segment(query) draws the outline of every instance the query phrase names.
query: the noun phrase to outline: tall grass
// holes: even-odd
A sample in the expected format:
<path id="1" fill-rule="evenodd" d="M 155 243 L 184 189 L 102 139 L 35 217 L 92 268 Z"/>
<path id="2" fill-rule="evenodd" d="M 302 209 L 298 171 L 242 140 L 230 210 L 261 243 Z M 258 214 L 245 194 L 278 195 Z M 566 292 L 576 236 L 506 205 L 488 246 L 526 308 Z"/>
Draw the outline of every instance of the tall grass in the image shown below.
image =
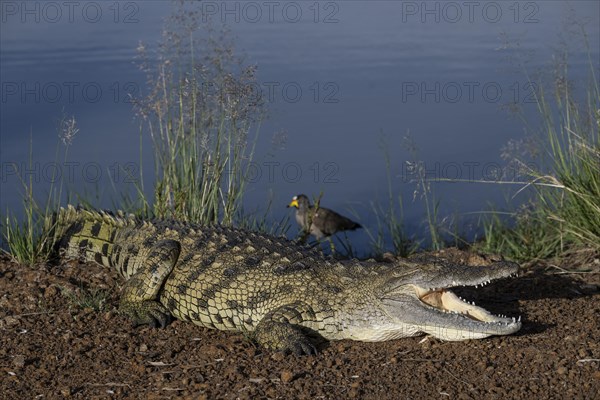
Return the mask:
<path id="1" fill-rule="evenodd" d="M 526 261 L 550 258 L 558 253 L 561 243 L 560 237 L 549 231 L 538 206 L 533 204 L 514 213 L 507 213 L 515 220 L 507 220 L 506 213 L 497 211 L 486 213 L 483 225 L 483 239 L 475 245 L 475 248 L 488 252 L 499 253 L 511 259 Z"/>
<path id="2" fill-rule="evenodd" d="M 57 212 L 63 197 L 64 181 L 64 175 L 57 176 L 58 170 L 55 170 L 50 178 L 50 186 L 44 202 L 38 202 L 34 194 L 34 182 L 38 179 L 32 173 L 28 174 L 28 178 L 24 178 L 17 165 L 15 165 L 22 186 L 22 200 L 24 217 L 20 223 L 16 216 L 8 211 L 2 219 L 1 234 L 7 245 L 10 254 L 18 263 L 30 265 L 45 261 L 50 257 L 56 240 L 53 215 Z M 75 118 L 63 115 L 58 126 L 59 136 L 64 146 L 57 144 L 55 156 L 55 165 L 59 165 L 60 157 L 66 166 L 68 155 L 68 150 L 74 136 L 79 132 Z M 35 171 L 33 163 L 33 142 L 30 136 L 28 171 Z"/>
<path id="3" fill-rule="evenodd" d="M 143 140 L 141 134 L 150 133 L 155 163 L 155 183 L 152 199 L 144 192 L 142 164 L 137 189 L 137 199 L 122 196 L 115 208 L 126 208 L 146 217 L 171 218 L 205 224 L 216 224 L 250 226 L 266 231 L 270 229 L 264 221 L 258 221 L 243 215 L 242 202 L 246 186 L 246 174 L 252 160 L 261 122 L 266 114 L 256 80 L 256 68 L 235 55 L 232 43 L 226 31 L 217 32 L 208 25 L 198 23 L 199 14 L 188 8 L 196 5 L 182 3 L 167 23 L 163 39 L 153 58 L 142 44 L 139 48 L 140 68 L 147 73 L 149 92 L 143 99 L 136 99 L 136 111 L 144 124 L 140 134 L 140 160 Z M 52 180 L 49 193 L 41 204 L 34 197 L 34 178 L 30 175 L 28 180 L 22 179 L 24 218 L 20 224 L 16 216 L 7 212 L 2 219 L 2 235 L 12 256 L 21 263 L 32 264 L 49 259 L 55 241 L 52 216 L 61 204 L 63 187 L 62 177 Z M 65 145 L 64 156 L 65 162 L 72 138 L 78 131 L 74 118 L 62 118 L 60 135 Z M 90 196 L 85 194 L 78 199 L 80 204 L 91 204 Z M 286 230 L 286 221 L 281 221 L 280 233 Z M 33 163 L 32 144 L 30 150 L 30 165 Z M 56 162 L 60 156 L 58 146 Z"/>
<path id="4" fill-rule="evenodd" d="M 514 227 L 509 227 L 496 215 L 485 223 L 486 237 L 483 243 L 483 249 L 503 253 L 518 259 L 544 258 L 564 253 L 574 247 L 588 247 L 600 252 L 600 89 L 595 72 L 597 67 L 590 61 L 590 83 L 587 88 L 585 99 L 581 104 L 576 101 L 572 85 L 568 79 L 567 62 L 563 63 L 558 75 L 554 80 L 553 94 L 542 88 L 537 92 L 536 103 L 541 122 L 541 156 L 537 168 L 524 167 L 530 179 L 525 187 L 533 189 L 532 206 L 518 213 Z M 516 159 L 521 166 L 531 165 L 522 159 Z"/>
<path id="5" fill-rule="evenodd" d="M 202 223 L 232 225 L 239 212 L 246 186 L 245 174 L 254 154 L 254 148 L 264 111 L 260 96 L 256 91 L 256 67 L 245 65 L 242 59 L 234 54 L 233 46 L 227 37 L 207 27 L 199 39 L 198 14 L 187 12 L 183 6 L 169 24 L 157 54 L 158 64 L 150 63 L 145 46 L 140 46 L 141 68 L 148 73 L 150 93 L 138 106 L 138 112 L 144 119 L 153 144 L 156 178 L 152 203 L 155 216 Z"/>
<path id="6" fill-rule="evenodd" d="M 557 119 L 551 119 L 551 106 L 542 92 L 539 103 L 540 111 L 544 117 L 548 141 L 547 151 L 551 162 L 551 170 L 548 174 L 541 171 L 531 171 L 541 207 L 542 217 L 548 221 L 548 226 L 561 240 L 561 247 L 571 243 L 591 246 L 600 249 L 600 143 L 599 139 L 600 115 L 600 93 L 596 81 L 588 94 L 588 103 L 584 106 L 578 106 L 574 101 L 567 85 L 557 90 L 556 97 L 556 105 L 560 111 Z"/>

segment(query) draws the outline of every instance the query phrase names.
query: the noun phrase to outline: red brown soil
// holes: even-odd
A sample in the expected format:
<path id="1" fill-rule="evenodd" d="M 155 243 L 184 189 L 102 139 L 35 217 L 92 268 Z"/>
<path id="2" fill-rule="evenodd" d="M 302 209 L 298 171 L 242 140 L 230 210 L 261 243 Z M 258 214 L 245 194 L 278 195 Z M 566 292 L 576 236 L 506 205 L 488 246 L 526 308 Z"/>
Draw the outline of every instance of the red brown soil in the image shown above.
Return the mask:
<path id="1" fill-rule="evenodd" d="M 454 398 L 462 399 L 555 398 L 600 398 L 600 300 L 598 259 L 587 266 L 593 273 L 559 274 L 560 269 L 537 266 L 527 267 L 519 278 L 495 282 L 481 289 L 460 289 L 461 295 L 496 313 L 523 317 L 523 327 L 516 335 L 461 342 L 447 342 L 421 337 L 378 343 L 365 343 L 346 341 L 328 343 L 316 356 L 287 356 L 258 348 L 242 334 L 215 331 L 176 321 L 164 329 L 134 328 L 116 310 L 121 281 L 113 271 L 99 266 L 71 263 L 55 267 L 26 267 L 10 262 L 7 257 L 0 257 L 0 399 L 106 398 L 119 399 L 188 398 L 192 399 L 283 398 L 345 399 Z M 111 292 L 102 311 L 82 308 L 64 294 L 66 289 L 76 292 L 104 289 Z M 450 251 L 449 256 L 467 259 L 456 251 Z"/>

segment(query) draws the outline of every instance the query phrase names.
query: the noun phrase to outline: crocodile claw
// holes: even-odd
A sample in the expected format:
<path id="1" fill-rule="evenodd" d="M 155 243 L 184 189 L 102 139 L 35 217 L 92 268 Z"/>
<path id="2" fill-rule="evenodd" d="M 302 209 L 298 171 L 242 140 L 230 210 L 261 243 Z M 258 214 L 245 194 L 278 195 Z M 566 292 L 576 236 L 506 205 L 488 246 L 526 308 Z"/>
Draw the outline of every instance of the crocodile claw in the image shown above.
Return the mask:
<path id="1" fill-rule="evenodd" d="M 317 354 L 317 350 L 315 346 L 313 344 L 306 340 L 307 341 L 298 342 L 294 343 L 294 346 L 293 353 L 297 355 L 315 355 Z"/>
<path id="2" fill-rule="evenodd" d="M 151 321 L 149 323 L 150 326 L 154 328 L 165 328 L 170 321 L 171 321 L 171 317 L 170 313 L 157 310 L 158 309 L 150 309 L 149 313 L 151 317 Z"/>
<path id="3" fill-rule="evenodd" d="M 258 325 L 254 333 L 255 340 L 261 345 L 269 349 L 282 352 L 286 354 L 292 353 L 298 355 L 317 355 L 317 349 L 303 333 L 296 327 L 288 323 L 276 321 L 266 321 Z"/>
<path id="4" fill-rule="evenodd" d="M 120 312 L 126 315 L 132 322 L 133 326 L 139 326 L 137 325 L 147 324 L 155 328 L 159 327 L 164 328 L 171 321 L 171 314 L 162 304 L 156 301 L 146 300 L 147 301 L 138 302 L 122 301 L 119 307 Z"/>
<path id="5" fill-rule="evenodd" d="M 307 355 L 316 355 L 317 351 L 316 347 L 307 339 L 302 335 L 302 338 L 291 337 L 284 341 L 279 343 L 281 344 L 272 350 L 282 351 L 284 354 L 288 354 L 292 353 L 298 356 Z"/>

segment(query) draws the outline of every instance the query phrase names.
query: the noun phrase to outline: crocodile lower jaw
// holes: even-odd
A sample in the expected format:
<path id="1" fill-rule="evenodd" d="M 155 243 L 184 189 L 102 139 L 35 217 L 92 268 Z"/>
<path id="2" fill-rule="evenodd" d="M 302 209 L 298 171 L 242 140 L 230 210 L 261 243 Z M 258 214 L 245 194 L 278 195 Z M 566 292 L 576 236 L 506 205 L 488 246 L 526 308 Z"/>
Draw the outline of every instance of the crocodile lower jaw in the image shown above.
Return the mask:
<path id="1" fill-rule="evenodd" d="M 503 323 L 507 324 L 520 322 L 521 316 L 517 319 L 504 316 L 497 316 L 493 314 L 481 307 L 476 306 L 474 302 L 470 303 L 448 290 L 441 289 L 424 294 L 419 297 L 422 302 L 439 310 L 444 312 L 458 314 L 480 322 L 495 323 Z"/>
<path id="2" fill-rule="evenodd" d="M 426 315 L 418 325 L 420 330 L 437 338 L 448 341 L 457 341 L 473 339 L 479 339 L 494 335 L 507 335 L 517 332 L 521 327 L 521 318 L 509 318 L 505 316 L 497 316 L 484 309 L 462 299 L 448 289 L 436 289 L 428 290 L 417 287 L 417 301 L 420 306 L 421 312 Z"/>

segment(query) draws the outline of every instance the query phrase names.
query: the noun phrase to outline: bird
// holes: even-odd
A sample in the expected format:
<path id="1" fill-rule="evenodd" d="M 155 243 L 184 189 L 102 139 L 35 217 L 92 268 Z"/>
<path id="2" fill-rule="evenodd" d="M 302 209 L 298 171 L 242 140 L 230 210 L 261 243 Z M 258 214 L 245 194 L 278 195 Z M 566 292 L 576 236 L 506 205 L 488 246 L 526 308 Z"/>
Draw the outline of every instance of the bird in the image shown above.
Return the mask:
<path id="1" fill-rule="evenodd" d="M 332 210 L 318 206 L 312 206 L 308 197 L 302 193 L 293 197 L 291 202 L 287 206 L 287 208 L 293 207 L 297 209 L 295 217 L 297 222 L 305 233 L 313 235 L 318 241 L 325 237 L 329 237 L 337 232 L 358 229 L 363 227 L 361 225 L 339 214 Z M 310 229 L 307 228 L 310 221 Z"/>

